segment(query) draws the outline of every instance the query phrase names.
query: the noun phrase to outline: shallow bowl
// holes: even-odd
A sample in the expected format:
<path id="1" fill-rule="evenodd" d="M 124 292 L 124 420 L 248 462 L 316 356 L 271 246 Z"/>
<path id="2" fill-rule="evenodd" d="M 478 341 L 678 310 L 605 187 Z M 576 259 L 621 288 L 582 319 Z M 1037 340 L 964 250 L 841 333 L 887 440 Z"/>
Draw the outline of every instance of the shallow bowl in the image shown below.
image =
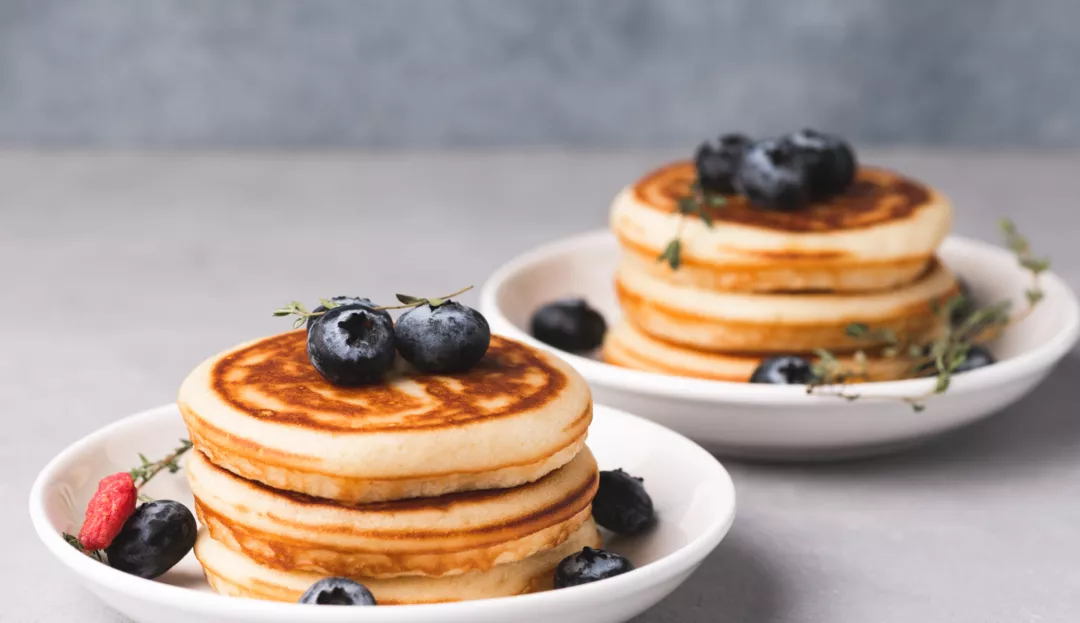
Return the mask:
<path id="1" fill-rule="evenodd" d="M 187 434 L 176 406 L 169 405 L 127 417 L 69 446 L 45 467 L 32 487 L 29 508 L 35 531 L 48 550 L 91 591 L 114 608 L 139 623 L 188 623 L 195 621 L 238 623 L 417 623 L 435 621 L 450 623 L 612 623 L 631 619 L 668 595 L 698 567 L 726 534 L 735 516 L 735 493 L 730 477 L 717 460 L 690 440 L 653 422 L 605 407 L 597 407 L 588 442 L 602 469 L 620 468 L 644 478 L 659 515 L 657 525 L 642 537 L 620 538 L 605 533 L 605 548 L 624 554 L 639 567 L 632 572 L 591 584 L 553 591 L 496 599 L 440 604 L 355 608 L 289 604 L 221 596 L 211 591 L 193 554 L 157 580 L 147 580 L 117 571 L 78 552 L 63 539 L 62 532 L 77 533 L 85 507 L 101 477 L 135 466 L 140 452 L 152 457 L 165 455 Z M 192 508 L 193 500 L 184 475 L 162 472 L 145 489 L 152 498 L 177 500 Z"/>
<path id="2" fill-rule="evenodd" d="M 773 460 L 817 460 L 871 455 L 899 449 L 989 416 L 1021 398 L 1043 380 L 1076 341 L 1080 319 L 1076 296 L 1060 278 L 1047 272 L 1040 281 L 1046 296 L 1029 317 L 1011 327 L 990 347 L 1000 361 L 994 365 L 955 376 L 947 392 L 924 400 L 925 410 L 917 412 L 901 398 L 923 396 L 935 387 L 932 378 L 853 385 L 860 398 L 850 402 L 832 395 L 808 395 L 804 387 L 725 382 L 657 374 L 614 366 L 592 358 L 555 350 L 533 339 L 527 331 L 531 314 L 543 304 L 563 297 L 583 297 L 613 324 L 620 316 L 612 285 L 620 252 L 615 237 L 603 230 L 556 241 L 519 256 L 500 268 L 486 283 L 481 294 L 481 308 L 495 332 L 559 353 L 587 378 L 597 403 L 628 409 L 690 437 L 715 452 L 731 456 Z M 1022 308 L 1032 278 L 1007 250 L 973 240 L 950 236 L 939 250 L 941 259 L 968 282 L 977 301 L 1014 300 L 1016 308 Z"/>

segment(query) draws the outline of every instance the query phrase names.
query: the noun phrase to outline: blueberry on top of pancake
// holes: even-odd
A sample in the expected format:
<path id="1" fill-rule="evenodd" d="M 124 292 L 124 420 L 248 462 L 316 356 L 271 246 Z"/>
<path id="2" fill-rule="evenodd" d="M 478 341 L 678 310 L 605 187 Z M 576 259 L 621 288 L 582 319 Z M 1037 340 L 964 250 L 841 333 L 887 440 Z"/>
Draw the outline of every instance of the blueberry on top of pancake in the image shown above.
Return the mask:
<path id="1" fill-rule="evenodd" d="M 850 145 L 838 136 L 822 133 L 809 128 L 783 136 L 781 141 L 793 147 L 806 168 L 810 194 L 812 199 L 824 199 L 843 192 L 849 188 L 854 180 L 857 165 L 854 152 Z"/>
<path id="2" fill-rule="evenodd" d="M 317 317 L 308 330 L 307 341 L 307 351 L 311 364 L 328 380 L 336 385 L 347 386 L 363 385 L 376 382 L 392 367 L 395 355 L 395 335 L 393 323 L 389 315 L 362 305 L 344 305 L 327 310 Z"/>
<path id="3" fill-rule="evenodd" d="M 475 310 L 454 301 L 447 301 L 439 305 L 422 304 L 408 310 L 400 316 L 394 330 L 398 351 L 404 359 L 423 372 L 436 373 L 458 373 L 467 371 L 477 364 L 487 351 L 491 340 L 490 328 L 484 316 Z"/>
<path id="4" fill-rule="evenodd" d="M 706 141 L 698 147 L 694 159 L 699 183 L 705 192 L 713 193 L 732 194 L 736 192 L 732 181 L 745 152 L 754 143 L 747 135 L 731 133 L 720 136 L 714 141 Z"/>
<path id="5" fill-rule="evenodd" d="M 737 170 L 733 181 L 734 187 L 754 205 L 784 211 L 792 211 L 803 207 L 809 200 L 810 178 L 807 163 L 795 145 L 781 140 L 765 140 L 757 143 L 748 148 Z"/>

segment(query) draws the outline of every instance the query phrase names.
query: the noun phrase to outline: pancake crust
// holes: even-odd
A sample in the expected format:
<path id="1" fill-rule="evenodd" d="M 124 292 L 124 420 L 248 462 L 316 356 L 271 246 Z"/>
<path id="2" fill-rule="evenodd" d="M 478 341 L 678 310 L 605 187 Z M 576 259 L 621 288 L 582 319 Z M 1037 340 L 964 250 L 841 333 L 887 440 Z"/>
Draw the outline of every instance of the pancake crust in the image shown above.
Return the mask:
<path id="1" fill-rule="evenodd" d="M 798 353 L 820 348 L 843 352 L 883 345 L 881 341 L 863 340 L 856 342 L 845 332 L 849 324 L 859 322 L 914 340 L 934 334 L 944 326 L 944 319 L 934 312 L 934 303 L 942 304 L 958 292 L 955 278 L 943 265 L 936 263 L 917 282 L 884 292 L 836 294 L 766 294 L 707 291 L 677 286 L 623 263 L 616 277 L 616 289 L 625 317 L 642 332 L 656 339 L 704 351 L 728 353 Z"/>
<path id="2" fill-rule="evenodd" d="M 869 167 L 860 167 L 853 187 L 841 195 L 794 212 L 780 212 L 752 206 L 742 196 L 729 196 L 724 206 L 705 208 L 714 224 L 711 228 L 695 216 L 680 217 L 677 208 L 678 200 L 689 195 L 695 172 L 692 162 L 679 161 L 660 168 L 623 190 L 612 203 L 611 225 L 626 254 L 651 271 L 676 284 L 716 290 L 741 291 L 865 291 L 892 288 L 911 281 L 923 273 L 952 224 L 952 208 L 947 199 L 935 190 L 891 171 Z M 676 270 L 654 260 L 676 234 L 682 241 L 682 265 Z"/>
<path id="3" fill-rule="evenodd" d="M 238 477 L 210 463 L 200 452 L 194 452 L 186 467 L 200 520 L 215 540 L 266 567 L 341 576 L 390 577 L 409 575 L 443 576 L 490 569 L 499 564 L 517 561 L 562 543 L 589 518 L 591 503 L 599 483 L 596 462 L 586 447 L 572 462 L 535 482 L 504 490 L 467 492 L 437 497 L 349 506 L 274 489 Z"/>
<path id="4" fill-rule="evenodd" d="M 623 321 L 608 331 L 603 348 L 603 360 L 616 365 L 644 371 L 678 376 L 736 382 L 748 382 L 755 369 L 767 355 L 707 352 L 658 340 L 639 331 L 631 323 Z M 839 357 L 838 361 L 842 370 L 861 373 L 865 371 L 865 376 L 859 375 L 857 381 L 884 381 L 905 378 L 913 365 L 911 360 L 904 358 L 881 358 L 870 354 L 866 362 L 865 370 L 851 357 Z"/>
<path id="5" fill-rule="evenodd" d="M 199 365 L 182 384 L 178 401 L 194 445 L 214 463 L 242 477 L 276 488 L 349 503 L 360 503 L 415 497 L 432 497 L 458 491 L 511 487 L 538 479 L 569 462 L 582 449 L 591 417 L 591 396 L 583 378 L 559 358 L 502 337 L 493 337 L 488 353 L 475 368 L 461 375 L 424 375 L 403 366 L 378 385 L 345 389 L 328 383 L 311 365 L 306 354 L 306 332 L 299 330 L 253 341 L 211 358 Z"/>
<path id="6" fill-rule="evenodd" d="M 499 565 L 486 571 L 473 571 L 462 574 L 435 578 L 419 576 L 379 579 L 360 577 L 353 578 L 369 588 L 380 605 L 434 603 L 511 596 L 551 588 L 553 570 L 562 559 L 586 546 L 601 547 L 601 538 L 591 518 L 559 545 L 519 561 Z M 318 573 L 279 570 L 261 566 L 213 539 L 205 531 L 201 531 L 195 545 L 195 553 L 212 588 L 220 594 L 295 603 L 309 586 L 327 575 Z"/>

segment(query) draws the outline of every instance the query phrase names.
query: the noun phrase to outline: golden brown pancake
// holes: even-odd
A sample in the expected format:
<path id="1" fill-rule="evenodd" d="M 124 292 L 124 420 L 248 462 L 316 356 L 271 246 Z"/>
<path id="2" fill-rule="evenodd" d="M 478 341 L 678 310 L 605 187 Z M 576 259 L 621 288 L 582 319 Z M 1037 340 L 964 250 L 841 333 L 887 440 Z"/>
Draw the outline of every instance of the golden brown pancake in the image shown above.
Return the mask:
<path id="1" fill-rule="evenodd" d="M 456 493 L 434 498 L 423 498 L 356 505 L 348 505 L 278 490 L 242 478 L 214 465 L 199 452 L 194 452 L 187 468 L 198 516 L 213 538 L 263 566 L 290 571 L 306 571 L 335 576 L 393 577 L 411 575 L 441 576 L 488 570 L 499 564 L 517 561 L 562 543 L 588 519 L 598 483 L 597 464 L 586 447 L 568 464 L 535 482 L 508 489 Z"/>
<path id="2" fill-rule="evenodd" d="M 924 272 L 952 223 L 952 207 L 946 198 L 929 187 L 885 169 L 860 167 L 854 184 L 847 192 L 797 211 L 784 212 L 753 206 L 742 196 L 727 196 L 724 206 L 704 208 L 714 224 L 710 227 L 696 215 L 679 216 L 678 200 L 688 196 L 696 172 L 692 162 L 675 162 L 655 170 L 622 191 L 612 204 L 611 224 L 629 261 L 673 283 L 713 290 L 761 292 L 788 291 L 850 292 L 889 289 L 912 281 Z M 676 235 L 682 240 L 682 265 L 676 270 L 655 260 Z"/>
<path id="3" fill-rule="evenodd" d="M 331 385 L 313 368 L 306 353 L 306 333 L 302 330 L 255 340 L 206 360 L 190 374 L 181 387 L 178 403 L 195 446 L 214 463 L 242 477 L 275 488 L 348 503 L 359 503 L 415 497 L 432 497 L 458 491 L 512 487 L 538 479 L 571 461 L 583 447 L 591 415 L 591 397 L 584 379 L 560 358 L 496 335 L 485 358 L 467 373 L 456 375 L 424 375 L 402 365 L 378 385 L 348 388 Z"/>
<path id="4" fill-rule="evenodd" d="M 414 576 L 380 579 L 353 577 L 372 591 L 379 605 L 415 604 L 459 601 L 510 596 L 552 588 L 553 571 L 561 560 L 586 546 L 601 547 L 601 539 L 593 520 L 589 519 L 560 545 L 521 560 L 498 565 L 485 571 L 474 571 L 457 575 L 437 577 Z M 221 544 L 201 531 L 195 545 L 195 554 L 202 565 L 208 581 L 217 592 L 227 595 L 295 603 L 312 584 L 326 576 L 322 574 L 298 571 L 286 571 L 262 566 Z"/>
<path id="5" fill-rule="evenodd" d="M 695 378 L 746 383 L 767 354 L 709 352 L 656 339 L 640 331 L 631 323 L 623 321 L 612 328 L 606 335 L 603 350 L 603 357 L 606 362 L 625 367 L 655 373 Z M 864 365 L 850 356 L 838 358 L 837 372 L 846 374 L 855 382 L 895 380 L 908 377 L 914 362 L 905 358 L 882 358 L 871 351 Z"/>
<path id="6" fill-rule="evenodd" d="M 941 305 L 958 291 L 954 276 L 940 263 L 933 263 L 928 271 L 913 283 L 890 290 L 861 293 L 813 294 L 742 293 L 698 289 L 673 284 L 650 273 L 637 270 L 635 265 L 623 264 L 616 275 L 616 290 L 625 316 L 639 331 L 660 341 L 682 345 L 695 350 L 728 353 L 804 353 L 819 348 L 845 352 L 882 345 L 881 341 L 866 340 L 855 342 L 847 333 L 848 324 L 861 323 L 915 341 L 934 334 L 942 328 L 944 320 L 935 310 L 935 303 Z"/>

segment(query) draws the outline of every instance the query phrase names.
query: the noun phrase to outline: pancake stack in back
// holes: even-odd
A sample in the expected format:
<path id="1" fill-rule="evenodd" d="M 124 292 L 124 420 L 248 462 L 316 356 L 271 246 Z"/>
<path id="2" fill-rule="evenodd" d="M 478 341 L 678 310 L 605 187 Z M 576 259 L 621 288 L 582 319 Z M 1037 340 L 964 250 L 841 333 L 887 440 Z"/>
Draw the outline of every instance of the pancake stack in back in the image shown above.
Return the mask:
<path id="1" fill-rule="evenodd" d="M 466 374 L 440 376 L 399 369 L 378 385 L 353 388 L 334 387 L 321 377 L 308 360 L 303 330 L 248 343 L 204 362 L 189 375 L 180 391 L 179 404 L 196 450 L 186 466 L 202 528 L 194 550 L 213 588 L 224 594 L 295 602 L 312 583 L 327 576 L 349 577 L 367 586 L 380 604 L 427 603 L 513 595 L 548 588 L 557 562 L 586 546 L 598 547 L 600 538 L 590 514 L 598 480 L 597 464 L 584 444 L 592 413 L 590 393 L 583 379 L 560 359 L 512 341 L 493 336 L 486 358 Z"/>
<path id="2" fill-rule="evenodd" d="M 880 339 L 854 339 L 845 331 L 852 322 L 913 339 L 938 332 L 943 322 L 933 307 L 957 293 L 956 280 L 934 255 L 952 225 L 952 207 L 945 197 L 928 187 L 884 169 L 861 167 L 847 191 L 796 211 L 767 210 L 750 204 L 743 196 L 726 196 L 724 205 L 701 208 L 711 217 L 711 226 L 697 215 L 680 213 L 678 200 L 690 196 L 696 170 L 692 162 L 677 162 L 656 170 L 620 192 L 612 205 L 611 224 L 623 251 L 615 282 L 625 319 L 608 333 L 603 356 L 611 363 L 649 371 L 720 380 L 747 381 L 763 358 L 777 354 L 804 354 L 826 348 L 843 358 L 884 345 Z M 897 378 L 909 370 L 907 362 L 871 356 L 865 371 L 869 381 Z M 656 261 L 668 243 L 677 237 L 681 242 L 679 266 Z"/>

